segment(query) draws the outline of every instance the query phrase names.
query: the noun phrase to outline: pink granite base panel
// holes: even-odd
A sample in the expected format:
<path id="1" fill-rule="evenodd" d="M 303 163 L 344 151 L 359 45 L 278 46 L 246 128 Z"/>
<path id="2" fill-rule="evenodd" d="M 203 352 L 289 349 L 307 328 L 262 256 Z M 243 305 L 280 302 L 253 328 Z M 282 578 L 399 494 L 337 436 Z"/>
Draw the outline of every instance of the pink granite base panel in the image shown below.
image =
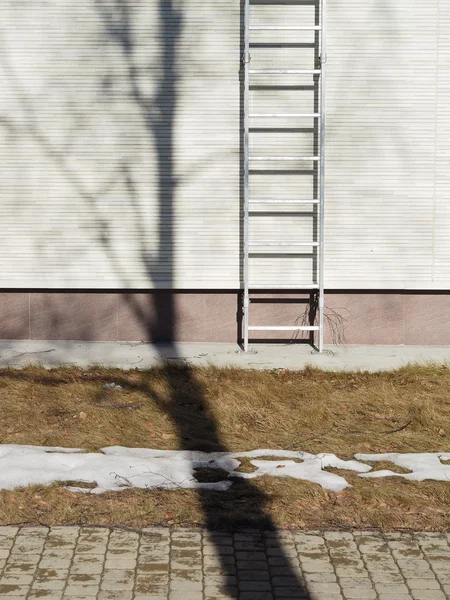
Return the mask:
<path id="1" fill-rule="evenodd" d="M 118 336 L 120 341 L 141 341 L 158 343 L 170 341 L 185 342 L 237 342 L 237 305 L 238 297 L 236 293 L 162 292 L 152 293 L 139 293 L 118 295 Z"/>
<path id="2" fill-rule="evenodd" d="M 43 292 L 39 293 L 30 293 L 30 339 L 37 340 L 74 340 L 97 341 L 117 341 L 117 294 L 103 293 L 80 293 L 74 292 L 62 293 Z"/>
<path id="3" fill-rule="evenodd" d="M 29 293 L 22 293 L 0 293 L 0 339 L 12 340 L 29 339 Z"/>
<path id="4" fill-rule="evenodd" d="M 450 294 L 412 294 L 405 295 L 405 326 L 404 345 L 450 345 Z"/>
<path id="5" fill-rule="evenodd" d="M 370 345 L 399 345 L 404 344 L 404 329 L 405 307 L 404 295 L 395 293 L 368 293 L 364 292 L 356 293 L 330 293 L 325 296 L 325 323 L 326 327 L 325 338 L 326 343 L 336 343 Z"/>
<path id="6" fill-rule="evenodd" d="M 234 343 L 240 340 L 240 294 L 233 292 L 202 291 L 188 292 L 163 291 L 144 293 L 56 292 L 0 292 L 0 339 L 6 339 L 167 342 L 219 342 Z M 325 342 L 330 343 L 374 345 L 450 345 L 450 292 L 441 293 L 344 291 L 326 293 Z M 275 294 L 258 294 L 263 301 L 253 303 L 251 310 L 251 325 L 297 325 L 305 323 L 305 310 L 307 306 L 304 302 L 290 302 L 294 294 L 284 294 L 285 302 L 275 302 Z M 271 339 L 308 341 L 309 334 L 275 333 L 258 332 L 251 335 L 254 340 Z"/>

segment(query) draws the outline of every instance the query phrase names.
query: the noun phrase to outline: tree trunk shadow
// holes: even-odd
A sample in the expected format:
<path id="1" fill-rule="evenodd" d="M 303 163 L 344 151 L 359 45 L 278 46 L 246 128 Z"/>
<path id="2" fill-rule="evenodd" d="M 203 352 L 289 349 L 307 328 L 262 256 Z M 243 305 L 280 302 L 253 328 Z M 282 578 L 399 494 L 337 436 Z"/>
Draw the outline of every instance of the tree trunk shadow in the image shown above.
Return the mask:
<path id="1" fill-rule="evenodd" d="M 183 25 L 183 8 L 174 0 L 158 0 L 160 25 L 161 61 L 158 89 L 153 97 L 147 97 L 140 88 L 138 68 L 135 64 L 131 9 L 126 0 L 115 0 L 115 14 L 111 14 L 101 0 L 96 0 L 110 37 L 120 46 L 126 64 L 132 98 L 141 111 L 144 125 L 157 153 L 158 199 L 160 226 L 158 261 L 150 260 L 146 253 L 145 229 L 142 225 L 138 204 L 134 199 L 135 194 L 131 170 L 126 170 L 126 185 L 135 214 L 136 226 L 143 264 L 158 264 L 158 272 L 148 271 L 149 282 L 157 288 L 159 273 L 165 272 L 165 284 L 170 290 L 174 288 L 174 206 L 177 184 L 174 161 L 174 129 L 178 100 L 177 83 L 179 79 L 177 57 Z M 272 518 L 266 508 L 268 498 L 262 490 L 248 480 L 240 479 L 224 492 L 215 492 L 199 487 L 198 493 L 215 559 L 207 568 L 212 581 L 217 582 L 217 575 L 223 579 L 222 591 L 227 598 L 272 598 L 273 584 L 279 584 L 289 598 L 306 598 L 307 594 L 298 572 L 284 549 Z M 221 439 L 215 419 L 207 405 L 203 391 L 191 368 L 187 364 L 181 367 L 166 363 L 163 369 L 170 391 L 170 397 L 167 407 L 168 414 L 176 427 L 182 450 L 229 451 Z M 161 339 L 161 322 L 164 323 L 165 338 L 171 347 L 171 356 L 177 357 L 176 307 L 172 290 L 149 295 L 148 312 L 137 306 L 131 295 L 127 297 L 131 307 L 147 330 L 148 340 Z M 230 539 L 213 533 L 220 530 L 232 535 L 237 565 L 230 553 Z M 186 410 L 195 412 L 195 419 L 186 419 Z M 214 597 L 216 593 L 207 591 L 205 596 Z M 185 392 L 189 389 L 189 401 Z M 249 527 L 253 531 L 244 533 Z"/>

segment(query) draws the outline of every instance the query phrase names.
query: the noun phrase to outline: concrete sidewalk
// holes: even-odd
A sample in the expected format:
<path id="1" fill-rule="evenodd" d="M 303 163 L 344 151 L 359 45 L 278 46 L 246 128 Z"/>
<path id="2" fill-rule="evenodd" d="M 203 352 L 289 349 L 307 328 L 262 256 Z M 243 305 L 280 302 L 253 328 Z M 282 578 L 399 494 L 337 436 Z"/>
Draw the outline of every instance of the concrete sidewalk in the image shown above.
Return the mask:
<path id="1" fill-rule="evenodd" d="M 308 345 L 298 344 L 254 344 L 248 353 L 244 353 L 237 345 L 229 344 L 189 343 L 179 343 L 171 345 L 157 345 L 141 343 L 108 343 L 65 341 L 0 341 L 0 366 L 20 367 L 38 363 L 48 368 L 63 364 L 86 367 L 96 364 L 125 369 L 145 369 L 156 365 L 165 360 L 177 360 L 193 366 L 201 366 L 214 365 L 219 367 L 234 366 L 247 369 L 275 369 L 279 368 L 302 369 L 309 364 L 327 370 L 360 370 L 375 371 L 395 369 L 409 363 L 450 363 L 450 346 L 327 346 L 324 354 L 320 355 Z"/>
<path id="2" fill-rule="evenodd" d="M 374 532 L 271 532 L 209 533 L 205 530 L 150 528 L 137 532 L 118 529 L 78 527 L 30 528 L 0 527 L 0 600 L 62 599 L 73 600 L 276 600 L 280 599 L 339 600 L 353 599 L 394 600 L 444 600 L 450 598 L 450 553 L 449 536 L 444 534 L 381 534 Z"/>

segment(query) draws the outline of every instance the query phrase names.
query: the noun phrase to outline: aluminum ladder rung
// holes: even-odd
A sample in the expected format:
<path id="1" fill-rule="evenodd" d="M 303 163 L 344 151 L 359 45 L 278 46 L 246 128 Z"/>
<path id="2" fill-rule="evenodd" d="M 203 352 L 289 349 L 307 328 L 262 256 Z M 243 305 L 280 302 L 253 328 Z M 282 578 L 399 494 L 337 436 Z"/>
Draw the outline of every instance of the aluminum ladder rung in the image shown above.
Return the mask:
<path id="1" fill-rule="evenodd" d="M 256 156 L 250 156 L 248 160 L 257 161 L 319 161 L 321 157 L 317 156 L 306 157 L 304 156 L 284 156 L 276 157 L 270 156 L 272 157 Z"/>
<path id="2" fill-rule="evenodd" d="M 250 69 L 248 74 L 255 75 L 265 75 L 290 74 L 294 75 L 295 74 L 321 74 L 321 69 Z"/>
<path id="3" fill-rule="evenodd" d="M 250 200 L 248 205 L 267 205 L 265 204 L 271 205 L 286 204 L 288 205 L 292 204 L 307 205 L 311 204 L 315 205 L 320 204 L 320 200 Z"/>
<path id="4" fill-rule="evenodd" d="M 278 284 L 251 284 L 250 282 L 249 287 L 250 290 L 266 290 L 270 289 L 275 290 L 306 290 L 319 289 L 319 284 L 312 283 L 310 284 L 286 284 L 282 285 Z"/>
<path id="5" fill-rule="evenodd" d="M 320 113 L 289 113 L 285 114 L 281 113 L 253 113 L 249 114 L 249 118 L 318 118 L 321 116 Z"/>
<path id="6" fill-rule="evenodd" d="M 308 215 L 312 217 L 315 217 L 315 212 L 306 212 L 303 210 L 285 210 L 287 211 L 279 210 L 257 209 L 250 209 L 249 212 L 250 215 L 255 214 L 262 216 L 272 216 L 270 215 L 279 216 L 293 216 L 291 217 L 300 216 L 304 216 Z"/>
<path id="7" fill-rule="evenodd" d="M 321 31 L 323 27 L 319 26 L 250 26 L 249 29 L 251 31 Z"/>
<path id="8" fill-rule="evenodd" d="M 248 244 L 251 247 L 315 247 L 319 246 L 319 242 L 252 242 Z"/>
<path id="9" fill-rule="evenodd" d="M 308 331 L 319 331 L 319 326 L 249 326 L 249 331 Z"/>

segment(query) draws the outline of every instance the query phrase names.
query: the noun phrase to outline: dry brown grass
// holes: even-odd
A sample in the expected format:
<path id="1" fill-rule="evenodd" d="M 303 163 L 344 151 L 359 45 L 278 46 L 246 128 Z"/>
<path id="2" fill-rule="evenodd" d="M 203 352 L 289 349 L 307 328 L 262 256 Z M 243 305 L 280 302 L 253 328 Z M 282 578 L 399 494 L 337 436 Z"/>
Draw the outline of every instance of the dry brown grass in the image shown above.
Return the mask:
<path id="1" fill-rule="evenodd" d="M 450 368 L 430 365 L 426 367 L 411 366 L 389 373 L 328 373 L 315 370 L 271 372 L 253 372 L 230 369 L 182 369 L 171 367 L 128 372 L 95 368 L 86 371 L 69 368 L 48 371 L 34 366 L 21 371 L 5 370 L 0 372 L 0 443 L 71 446 L 93 450 L 112 445 L 169 449 L 191 449 L 239 451 L 258 448 L 293 449 L 314 452 L 332 452 L 343 458 L 351 458 L 356 452 L 385 452 L 450 451 Z M 264 499 L 264 509 L 279 527 L 365 527 L 447 529 L 449 525 L 450 484 L 429 482 L 415 483 L 398 478 L 366 481 L 346 471 L 345 476 L 354 486 L 340 494 L 328 493 L 316 485 L 292 480 L 264 478 L 252 480 L 256 497 L 238 482 L 233 487 L 232 495 L 211 494 L 217 525 L 225 525 L 232 520 L 251 521 L 252 509 Z M 129 491 L 96 497 L 73 494 L 56 485 L 50 488 L 37 488 L 0 493 L 0 523 L 111 523 L 138 526 L 154 523 L 204 523 L 204 507 L 194 491 Z M 108 390 L 103 386 L 111 381 L 124 386 L 125 390 Z M 383 467 L 401 472 L 390 464 Z"/>

